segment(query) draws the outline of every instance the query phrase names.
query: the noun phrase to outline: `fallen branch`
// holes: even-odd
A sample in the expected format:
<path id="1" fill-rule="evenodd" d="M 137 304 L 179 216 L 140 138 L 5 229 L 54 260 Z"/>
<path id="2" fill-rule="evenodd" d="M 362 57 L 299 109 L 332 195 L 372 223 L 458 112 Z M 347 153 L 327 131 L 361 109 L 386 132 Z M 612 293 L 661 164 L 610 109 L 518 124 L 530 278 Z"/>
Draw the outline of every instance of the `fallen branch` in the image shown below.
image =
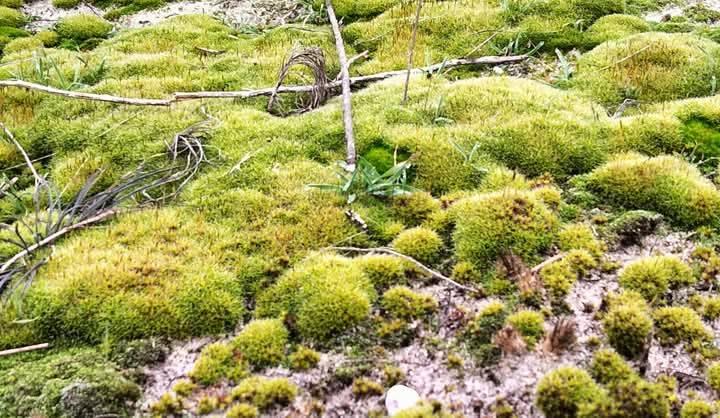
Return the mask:
<path id="1" fill-rule="evenodd" d="M 18 348 L 0 351 L 0 357 L 32 351 L 48 348 L 50 344 L 46 343 L 40 344 Z"/>
<path id="2" fill-rule="evenodd" d="M 398 252 L 390 248 L 385 247 L 371 248 L 347 247 L 330 247 L 329 249 L 339 251 L 365 253 L 379 253 L 391 255 L 403 259 L 412 263 L 427 273 L 436 278 L 446 282 L 462 290 L 479 294 L 483 292 L 479 289 L 463 285 L 457 282 L 437 271 L 426 266 L 417 260 L 411 257 Z"/>
<path id="3" fill-rule="evenodd" d="M 545 260 L 530 270 L 531 274 L 538 274 L 542 269 L 555 262 L 560 260 L 566 256 L 566 253 L 560 253 L 556 255 Z"/>
<path id="4" fill-rule="evenodd" d="M 341 71 L 342 102 L 344 131 L 346 146 L 347 171 L 353 172 L 356 166 L 357 158 L 355 143 L 352 109 L 351 86 L 349 71 L 349 66 L 344 43 L 338 21 L 333 7 L 332 0 L 326 0 L 325 3 L 329 20 L 331 24 Z"/>
<path id="5" fill-rule="evenodd" d="M 268 97 L 274 94 L 305 93 L 311 92 L 317 87 L 313 85 L 283 86 L 277 89 L 271 87 L 255 90 L 221 91 L 179 92 L 173 93 L 168 99 L 144 99 L 64 90 L 20 80 L 0 80 L 0 88 L 19 88 L 72 99 L 138 106 L 145 106 L 168 107 L 177 102 L 194 100 L 211 99 L 247 99 L 259 97 Z M 425 67 L 416 68 L 411 71 L 415 74 L 422 74 L 435 72 L 441 69 L 449 69 L 464 66 L 486 65 L 491 66 L 516 63 L 528 60 L 527 54 L 517 56 L 489 56 L 477 58 L 465 58 L 455 59 Z M 371 83 L 406 74 L 408 70 L 397 70 L 350 78 L 351 86 Z M 336 89 L 341 87 L 341 81 L 333 81 L 326 86 L 330 89 Z"/>

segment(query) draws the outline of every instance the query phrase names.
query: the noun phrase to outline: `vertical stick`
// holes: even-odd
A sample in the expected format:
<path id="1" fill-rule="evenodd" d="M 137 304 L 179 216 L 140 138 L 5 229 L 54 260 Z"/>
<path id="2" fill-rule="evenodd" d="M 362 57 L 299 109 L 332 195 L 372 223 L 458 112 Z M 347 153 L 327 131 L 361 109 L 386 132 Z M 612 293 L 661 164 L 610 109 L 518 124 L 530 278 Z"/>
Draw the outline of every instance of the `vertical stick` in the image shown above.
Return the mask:
<path id="1" fill-rule="evenodd" d="M 410 78 L 413 66 L 414 56 L 414 51 L 416 46 L 417 34 L 421 12 L 423 5 L 423 0 L 418 0 L 416 12 L 415 19 L 413 23 L 412 34 L 408 52 L 408 68 L 406 76 L 403 98 L 403 105 L 407 102 L 408 98 L 408 94 Z"/>
<path id="2" fill-rule="evenodd" d="M 352 114 L 351 87 L 347 57 L 338 21 L 331 0 L 325 0 L 327 12 L 332 28 L 341 69 L 343 106 L 343 117 L 347 154 L 347 170 L 351 172 L 355 170 L 357 159 L 354 135 L 353 119 Z"/>

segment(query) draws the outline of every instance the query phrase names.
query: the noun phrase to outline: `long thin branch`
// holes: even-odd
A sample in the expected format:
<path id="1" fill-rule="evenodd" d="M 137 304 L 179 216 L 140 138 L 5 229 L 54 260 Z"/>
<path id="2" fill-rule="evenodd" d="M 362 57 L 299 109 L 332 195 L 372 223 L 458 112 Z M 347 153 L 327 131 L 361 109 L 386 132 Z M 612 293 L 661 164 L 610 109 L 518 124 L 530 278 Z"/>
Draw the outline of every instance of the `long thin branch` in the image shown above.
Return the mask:
<path id="1" fill-rule="evenodd" d="M 343 119 L 345 136 L 347 159 L 347 170 L 351 172 L 355 170 L 357 157 L 356 152 L 352 111 L 351 83 L 349 72 L 349 65 L 341 32 L 337 18 L 332 4 L 332 0 L 326 0 L 325 2 L 328 16 L 330 21 L 335 41 L 341 72 Z"/>
<path id="2" fill-rule="evenodd" d="M 532 274 L 537 274 L 544 268 L 551 264 L 564 258 L 567 254 L 568 253 L 560 253 L 547 259 L 542 262 L 534 267 L 530 270 Z"/>
<path id="3" fill-rule="evenodd" d="M 345 247 L 330 247 L 331 250 L 364 253 L 382 253 L 401 258 L 414 264 L 422 270 L 431 275 L 431 276 L 446 282 L 460 289 L 474 293 L 481 293 L 483 292 L 479 289 L 463 285 L 455 281 L 439 272 L 428 267 L 419 261 L 411 257 L 398 252 L 390 248 L 385 247 L 373 248 Z"/>
<path id="4" fill-rule="evenodd" d="M 247 99 L 259 97 L 270 97 L 276 89 L 272 87 L 253 90 L 227 91 L 177 92 L 166 99 L 142 99 L 100 94 L 79 92 L 59 89 L 43 85 L 20 80 L 0 80 L 0 88 L 19 88 L 72 99 L 138 106 L 147 106 L 168 107 L 177 102 L 194 100 L 211 99 Z M 425 67 L 416 68 L 411 71 L 415 74 L 432 73 L 442 68 L 447 69 L 464 66 L 486 65 L 490 66 L 517 63 L 528 59 L 528 55 L 520 55 L 516 56 L 489 56 L 471 59 L 467 58 L 455 59 Z M 350 78 L 350 86 L 367 84 L 406 74 L 408 70 L 397 70 Z M 285 94 L 290 93 L 305 93 L 312 92 L 315 86 L 311 85 L 300 85 L 296 86 L 283 86 L 277 89 L 277 93 Z M 336 89 L 341 86 L 342 82 L 338 80 L 328 84 L 328 89 Z"/>
<path id="5" fill-rule="evenodd" d="M 1 351 L 0 352 L 0 357 L 26 352 L 42 349 L 48 348 L 50 344 L 45 343 L 29 346 Z"/>

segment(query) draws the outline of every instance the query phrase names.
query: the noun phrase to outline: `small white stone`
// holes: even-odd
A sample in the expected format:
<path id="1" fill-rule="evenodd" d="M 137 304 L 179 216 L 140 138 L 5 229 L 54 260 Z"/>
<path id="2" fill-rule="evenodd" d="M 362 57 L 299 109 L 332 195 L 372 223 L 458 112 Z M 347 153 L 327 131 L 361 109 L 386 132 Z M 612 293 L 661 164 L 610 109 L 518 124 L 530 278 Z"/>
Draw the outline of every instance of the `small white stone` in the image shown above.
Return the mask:
<path id="1" fill-rule="evenodd" d="M 502 75 L 506 72 L 505 71 L 502 67 L 496 66 L 497 67 L 493 67 L 493 72 L 498 75 Z"/>
<path id="2" fill-rule="evenodd" d="M 420 400 L 419 394 L 412 388 L 402 385 L 396 385 L 387 390 L 385 403 L 389 416 L 393 416 L 403 410 L 415 406 Z"/>

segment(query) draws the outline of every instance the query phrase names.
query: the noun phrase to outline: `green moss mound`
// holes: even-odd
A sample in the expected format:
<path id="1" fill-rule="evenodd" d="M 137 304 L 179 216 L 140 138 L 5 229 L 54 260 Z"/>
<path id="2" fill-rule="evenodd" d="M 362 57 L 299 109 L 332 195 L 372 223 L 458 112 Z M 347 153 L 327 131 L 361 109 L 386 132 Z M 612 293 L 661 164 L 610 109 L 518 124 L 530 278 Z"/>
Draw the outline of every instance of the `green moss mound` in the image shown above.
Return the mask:
<path id="1" fill-rule="evenodd" d="M 3 53 L 5 54 L 18 53 L 16 52 L 29 51 L 36 50 L 44 46 L 41 40 L 34 37 L 23 37 L 21 38 L 17 38 L 7 43 L 3 49 Z"/>
<path id="2" fill-rule="evenodd" d="M 276 406 L 281 406 L 288 405 L 294 400 L 297 395 L 298 389 L 296 385 L 288 379 L 282 378 L 270 378 L 259 376 L 255 376 L 242 380 L 231 392 L 231 399 L 249 403 L 255 406 L 259 409 L 267 409 Z"/>
<path id="3" fill-rule="evenodd" d="M 400 3 L 402 0 L 341 0 L 332 2 L 337 16 L 351 20 L 375 16 Z M 316 9 L 324 10 L 325 4 L 325 0 L 314 0 L 313 4 Z"/>
<path id="4" fill-rule="evenodd" d="M 219 342 L 204 347 L 192 370 L 187 374 L 193 381 L 206 386 L 212 385 L 224 379 L 231 381 L 238 381 L 242 378 L 246 377 L 248 373 L 247 363 L 242 360 L 242 355 L 238 355 L 230 344 Z"/>
<path id="5" fill-rule="evenodd" d="M 677 306 L 658 308 L 653 314 L 655 322 L 655 336 L 662 345 L 669 346 L 684 343 L 697 347 L 712 341 L 712 334 L 705 326 L 698 314 L 690 308 Z"/>
<path id="6" fill-rule="evenodd" d="M 681 286 L 685 286 L 694 283 L 695 279 L 691 268 L 676 256 L 655 256 L 641 259 L 629 264 L 622 272 L 619 277 L 619 282 L 624 288 L 636 291 L 640 293 L 650 302 L 656 301 L 662 297 L 666 291 L 671 288 L 676 289 Z"/>
<path id="7" fill-rule="evenodd" d="M 683 404 L 680 413 L 680 418 L 710 418 L 714 417 L 717 407 L 707 402 L 700 400 L 689 400 Z"/>
<path id="8" fill-rule="evenodd" d="M 22 13 L 16 10 L 9 7 L 0 6 L 0 27 L 19 28 L 25 24 L 26 20 Z"/>
<path id="9" fill-rule="evenodd" d="M 601 17 L 589 28 L 586 35 L 596 44 L 600 44 L 607 41 L 619 40 L 628 36 L 651 31 L 651 26 L 643 19 L 637 16 L 620 14 L 614 14 Z"/>
<path id="10" fill-rule="evenodd" d="M 77 349 L 65 352 L 56 352 L 34 360 L 31 355 L 27 361 L 17 361 L 8 365 L 0 363 L 0 417 L 5 418 L 40 416 L 51 418 L 71 417 L 88 418 L 104 414 L 108 414 L 124 416 L 131 413 L 130 405 L 140 397 L 140 391 L 138 386 L 124 377 L 114 366 L 94 351 Z"/>
<path id="11" fill-rule="evenodd" d="M 79 43 L 97 38 L 105 38 L 109 35 L 113 28 L 111 24 L 98 16 L 86 14 L 87 15 L 75 15 L 63 18 L 58 22 L 55 29 L 61 38 L 72 40 Z"/>
<path id="12" fill-rule="evenodd" d="M 75 7 L 80 4 L 80 0 L 52 0 L 52 5 L 58 8 L 63 9 L 71 9 Z"/>
<path id="13" fill-rule="evenodd" d="M 458 201 L 450 210 L 456 226 L 453 235 L 456 255 L 460 261 L 468 261 L 483 269 L 495 262 L 498 257 L 511 251 L 528 261 L 532 261 L 552 244 L 559 224 L 555 215 L 540 201 L 528 192 L 507 189 L 499 192 L 478 195 Z"/>
<path id="14" fill-rule="evenodd" d="M 404 286 L 397 286 L 390 289 L 383 294 L 381 304 L 384 310 L 392 317 L 405 320 L 423 319 L 435 312 L 438 308 L 438 303 L 436 299 L 431 296 L 416 292 Z"/>
<path id="15" fill-rule="evenodd" d="M 545 318 L 540 312 L 528 310 L 522 310 L 508 316 L 507 323 L 517 330 L 522 336 L 525 342 L 529 348 L 533 348 L 540 340 L 544 336 L 545 332 L 544 328 Z"/>
<path id="16" fill-rule="evenodd" d="M 244 312 L 240 286 L 232 274 L 220 267 L 213 245 L 220 242 L 218 231 L 195 216 L 173 209 L 145 211 L 124 216 L 108 228 L 85 232 L 65 242 L 40 274 L 28 297 L 28 304 L 38 318 L 37 326 L 44 337 L 99 342 L 106 338 L 130 339 L 161 335 L 179 337 L 219 333 L 233 328 Z"/>
<path id="17" fill-rule="evenodd" d="M 611 302 L 609 310 L 603 319 L 603 327 L 607 335 L 609 344 L 619 353 L 629 358 L 634 358 L 642 354 L 647 346 L 650 333 L 653 329 L 653 321 L 647 304 L 637 292 L 625 292 Z"/>
<path id="18" fill-rule="evenodd" d="M 563 367 L 546 374 L 539 382 L 536 389 L 536 404 L 547 418 L 564 418 L 577 416 L 581 406 L 601 395 L 601 389 L 585 371 L 572 367 Z"/>
<path id="19" fill-rule="evenodd" d="M 232 344 L 250 364 L 256 367 L 274 366 L 278 364 L 284 359 L 286 346 L 288 342 L 288 332 L 282 322 L 276 319 L 267 319 L 265 320 L 256 320 L 251 322 L 242 330 L 238 336 L 234 338 Z"/>
<path id="20" fill-rule="evenodd" d="M 300 263 L 278 280 L 276 284 L 261 295 L 258 300 L 255 315 L 261 317 L 278 317 L 286 315 L 292 317 L 301 336 L 306 339 L 322 343 L 349 330 L 368 317 L 372 300 L 375 294 L 372 285 L 359 266 L 351 260 L 334 255 L 314 255 Z"/>
<path id="21" fill-rule="evenodd" d="M 714 185 L 702 176 L 697 168 L 677 157 L 665 156 L 650 158 L 635 154 L 619 155 L 608 163 L 592 172 L 588 177 L 588 187 L 607 203 L 629 209 L 651 210 L 666 216 L 674 224 L 687 227 L 695 227 L 703 225 L 718 225 L 720 205 L 720 194 Z"/>
<path id="22" fill-rule="evenodd" d="M 392 243 L 392 247 L 399 252 L 403 254 L 414 258 L 422 262 L 429 263 L 433 263 L 437 261 L 443 246 L 443 242 L 440 236 L 434 231 L 426 228 L 418 227 L 401 232 Z"/>
<path id="23" fill-rule="evenodd" d="M 708 40 L 693 35 L 677 34 L 647 33 L 605 43 L 586 54 L 579 60 L 577 72 L 572 83 L 575 88 L 607 106 L 618 106 L 625 98 L 636 99 L 643 103 L 653 103 L 691 97 L 707 96 L 712 94 L 712 81 L 719 73 L 717 62 L 720 57 L 720 45 Z"/>

